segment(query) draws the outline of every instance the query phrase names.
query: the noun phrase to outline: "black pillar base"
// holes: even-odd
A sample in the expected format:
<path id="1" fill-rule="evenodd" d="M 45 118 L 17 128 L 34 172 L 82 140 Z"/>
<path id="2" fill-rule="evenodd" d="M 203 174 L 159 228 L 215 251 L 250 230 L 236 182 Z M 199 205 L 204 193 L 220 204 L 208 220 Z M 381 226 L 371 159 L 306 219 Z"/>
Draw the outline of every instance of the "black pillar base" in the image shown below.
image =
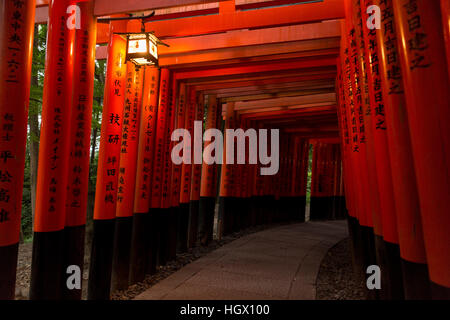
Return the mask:
<path id="1" fill-rule="evenodd" d="M 215 198 L 211 197 L 200 197 L 199 204 L 199 212 L 198 239 L 200 242 L 200 244 L 206 246 L 211 242 L 213 238 L 214 224 Z"/>
<path id="2" fill-rule="evenodd" d="M 242 207 L 242 229 L 246 229 L 250 227 L 251 225 L 251 220 L 250 222 L 251 216 L 251 198 L 247 197 L 243 198 L 242 199 L 242 203 L 241 201 Z"/>
<path id="3" fill-rule="evenodd" d="M 310 220 L 314 221 L 327 220 L 333 219 L 333 203 L 334 197 L 311 197 L 310 206 Z"/>
<path id="4" fill-rule="evenodd" d="M 433 282 L 431 282 L 431 287 L 432 299 L 435 300 L 450 300 L 450 288 L 439 285 Z"/>
<path id="5" fill-rule="evenodd" d="M 230 234 L 233 233 L 233 225 L 235 222 L 235 206 L 236 206 L 234 197 L 220 197 L 219 200 L 219 205 L 223 205 L 223 209 L 221 217 L 221 221 L 223 234 L 225 236 Z"/>
<path id="6" fill-rule="evenodd" d="M 311 196 L 310 199 L 310 219 L 311 221 L 315 221 L 319 220 L 321 208 L 321 205 L 320 198 Z"/>
<path id="7" fill-rule="evenodd" d="M 146 262 L 146 274 L 152 275 L 156 273 L 157 269 L 158 255 L 158 232 L 159 228 L 158 224 L 159 218 L 158 214 L 159 209 L 150 209 L 148 213 L 148 229 L 146 239 L 147 244 L 148 248 L 148 252 L 146 254 L 147 259 Z"/>
<path id="8" fill-rule="evenodd" d="M 375 244 L 377 264 L 380 268 L 381 272 L 381 289 L 379 290 L 380 298 L 384 300 L 404 300 L 404 295 L 403 282 L 402 278 L 400 256 L 399 245 L 385 242 L 381 236 L 375 235 Z"/>
<path id="9" fill-rule="evenodd" d="M 15 290 L 16 274 L 18 257 L 18 253 L 19 243 L 10 245 L 6 246 L 0 246 L 0 257 L 2 257 L 2 261 L 0 264 L 0 300 L 15 300 Z"/>
<path id="10" fill-rule="evenodd" d="M 250 206 L 250 226 L 253 227 L 257 225 L 257 221 L 259 212 L 259 197 L 255 196 L 252 196 L 249 201 L 251 203 Z"/>
<path id="11" fill-rule="evenodd" d="M 62 298 L 62 294 L 61 289 L 64 281 L 62 273 L 64 231 L 60 229 L 59 231 L 49 232 L 35 232 L 33 240 L 33 249 L 31 275 L 30 288 L 30 300 L 58 300 Z"/>
<path id="12" fill-rule="evenodd" d="M 305 222 L 306 204 L 306 196 L 299 196 L 297 197 L 298 209 L 299 213 L 298 220 L 300 222 Z"/>
<path id="13" fill-rule="evenodd" d="M 262 224 L 266 225 L 275 222 L 277 215 L 275 209 L 276 205 L 276 201 L 274 196 L 268 195 L 266 195 L 262 197 L 262 206 L 261 210 L 262 220 Z"/>
<path id="14" fill-rule="evenodd" d="M 347 215 L 346 203 L 345 198 L 344 196 L 336 196 L 334 200 L 334 209 L 335 211 L 334 218 L 338 220 L 345 219 Z"/>
<path id="15" fill-rule="evenodd" d="M 180 207 L 172 207 L 168 209 L 169 216 L 168 217 L 168 261 L 171 261 L 176 260 L 177 247 L 178 237 L 178 229 L 179 211 Z"/>
<path id="16" fill-rule="evenodd" d="M 110 288 L 112 268 L 113 247 L 115 227 L 115 219 L 109 219 L 107 220 L 94 220 L 93 225 L 93 235 L 91 251 L 88 288 L 88 300 L 110 300 Z"/>
<path id="17" fill-rule="evenodd" d="M 66 269 L 71 265 L 77 265 L 80 269 L 80 276 L 82 277 L 83 273 L 84 261 L 85 233 L 85 225 L 81 226 L 67 227 L 64 230 L 63 259 L 62 272 L 63 276 L 63 280 L 67 278 Z M 66 281 L 62 281 L 62 299 L 69 300 L 81 300 L 82 294 L 82 288 L 69 290 L 66 284 Z M 82 285 L 82 279 L 81 282 Z"/>
<path id="18" fill-rule="evenodd" d="M 167 264 L 169 256 L 169 221 L 170 209 L 166 208 L 160 208 L 159 211 L 158 230 L 159 228 L 158 237 L 159 235 L 158 246 L 158 266 L 164 266 Z"/>
<path id="19" fill-rule="evenodd" d="M 403 279 L 405 300 L 427 300 L 431 299 L 431 291 L 427 264 L 422 264 L 410 262 L 403 259 L 401 260 Z"/>
<path id="20" fill-rule="evenodd" d="M 363 252 L 364 248 L 363 243 L 364 239 L 362 238 L 361 231 L 361 227 L 357 219 L 349 216 L 347 222 L 348 220 L 348 227 L 352 251 L 352 255 L 353 269 L 356 277 L 360 280 L 364 279 L 366 270 L 364 267 Z"/>
<path id="21" fill-rule="evenodd" d="M 279 222 L 286 222 L 290 220 L 290 197 L 280 197 L 279 201 L 280 203 L 280 207 L 279 205 L 280 210 L 279 215 Z"/>
<path id="22" fill-rule="evenodd" d="M 149 248 L 150 243 L 147 239 L 147 234 L 149 231 L 149 213 L 135 213 L 133 216 L 133 220 L 131 240 L 130 255 L 129 280 L 129 284 L 134 284 L 142 281 L 145 279 L 146 269 L 146 264 L 148 260 L 147 255 L 150 255 Z"/>
<path id="23" fill-rule="evenodd" d="M 130 259 L 131 236 L 133 224 L 133 216 L 128 217 L 117 217 L 116 222 L 114 238 L 114 248 L 112 268 L 111 289 L 112 291 L 119 290 L 124 290 L 128 288 Z"/>
<path id="24" fill-rule="evenodd" d="M 375 237 L 374 233 L 373 228 L 364 226 L 360 226 L 363 248 L 364 273 L 365 277 L 367 277 L 366 271 L 368 266 L 377 264 L 375 244 Z M 368 299 L 375 300 L 379 299 L 379 290 L 367 290 Z"/>
<path id="25" fill-rule="evenodd" d="M 178 225 L 177 238 L 177 253 L 183 253 L 187 252 L 188 245 L 188 241 L 190 210 L 190 203 L 180 203 L 178 214 L 178 220 L 177 227 Z"/>
<path id="26" fill-rule="evenodd" d="M 242 200 L 242 198 L 238 197 L 234 197 L 233 200 L 233 208 L 232 213 L 233 219 L 232 232 L 239 232 L 242 228 L 242 223 L 243 217 L 242 217 L 244 210 Z"/>
<path id="27" fill-rule="evenodd" d="M 199 216 L 199 202 L 198 200 L 196 201 L 191 201 L 189 204 L 189 211 L 188 242 L 188 248 L 192 248 L 196 245 L 197 239 L 198 230 Z"/>

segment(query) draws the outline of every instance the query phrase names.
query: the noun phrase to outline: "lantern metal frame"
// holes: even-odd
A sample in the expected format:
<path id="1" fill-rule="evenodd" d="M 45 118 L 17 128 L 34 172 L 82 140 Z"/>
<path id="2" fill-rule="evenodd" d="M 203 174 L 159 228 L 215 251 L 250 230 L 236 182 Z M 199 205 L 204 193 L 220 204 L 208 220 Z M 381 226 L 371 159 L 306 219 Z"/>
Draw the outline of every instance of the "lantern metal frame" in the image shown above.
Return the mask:
<path id="1" fill-rule="evenodd" d="M 138 33 L 127 33 L 126 36 L 127 43 L 126 50 L 126 61 L 130 61 L 139 66 L 147 65 L 151 65 L 158 66 L 158 45 L 160 42 L 158 38 L 152 33 L 148 32 L 142 32 Z M 145 40 L 146 49 L 145 52 L 130 52 L 130 43 L 136 40 Z"/>

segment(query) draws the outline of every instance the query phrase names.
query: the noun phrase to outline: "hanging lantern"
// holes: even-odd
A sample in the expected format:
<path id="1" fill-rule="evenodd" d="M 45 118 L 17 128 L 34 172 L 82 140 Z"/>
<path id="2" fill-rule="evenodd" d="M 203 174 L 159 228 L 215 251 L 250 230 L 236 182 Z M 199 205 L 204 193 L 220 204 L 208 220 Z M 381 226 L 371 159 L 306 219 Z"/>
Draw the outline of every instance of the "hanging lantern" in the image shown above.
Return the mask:
<path id="1" fill-rule="evenodd" d="M 136 66 L 149 65 L 158 65 L 158 50 L 157 46 L 160 42 L 158 38 L 152 33 L 133 33 L 131 34 L 127 34 L 127 51 L 126 60 L 133 62 Z"/>

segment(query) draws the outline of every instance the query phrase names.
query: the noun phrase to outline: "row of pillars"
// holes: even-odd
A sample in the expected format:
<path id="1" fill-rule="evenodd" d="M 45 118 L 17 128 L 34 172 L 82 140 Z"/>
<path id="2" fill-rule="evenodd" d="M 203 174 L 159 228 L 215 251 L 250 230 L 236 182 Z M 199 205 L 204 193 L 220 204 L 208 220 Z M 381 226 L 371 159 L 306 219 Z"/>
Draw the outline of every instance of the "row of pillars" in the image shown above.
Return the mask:
<path id="1" fill-rule="evenodd" d="M 277 175 L 261 175 L 265 166 L 251 161 L 250 146 L 245 144 L 245 165 L 237 163 L 238 150 L 236 145 L 234 164 L 214 164 L 220 156 L 215 149 L 217 137 L 201 137 L 207 129 L 272 128 L 240 116 L 232 103 L 223 104 L 213 95 L 206 96 L 176 79 L 175 73 L 166 68 L 140 67 L 125 61 L 126 40 L 113 31 L 125 21 L 111 22 L 103 107 L 93 221 L 93 236 L 90 257 L 88 299 L 109 299 L 111 291 L 125 289 L 131 284 L 141 281 L 181 253 L 197 245 L 207 246 L 213 239 L 214 229 L 218 238 L 254 226 L 275 222 L 305 221 L 305 211 L 309 145 L 308 138 L 280 132 L 280 156 L 279 169 Z M 66 8 L 72 4 L 71 0 L 50 1 L 40 144 L 30 291 L 30 299 L 81 299 L 82 292 L 71 275 L 83 275 L 89 171 L 89 158 L 95 57 L 96 23 L 93 13 L 94 0 L 78 2 L 81 16 L 79 28 L 68 28 Z M 13 299 L 17 264 L 26 141 L 28 103 L 30 86 L 35 1 L 1 0 L 0 79 L 0 109 L 1 115 L 0 170 L 0 299 Z M 178 144 L 171 139 L 174 129 L 186 128 L 190 135 L 181 137 L 184 152 L 191 153 L 192 163 L 173 163 L 172 155 Z M 278 151 L 276 141 L 269 137 L 269 149 L 263 155 L 267 158 Z M 340 159 L 333 157 L 333 179 L 340 164 Z M 219 208 L 216 230 L 214 220 L 217 203 Z M 200 161 L 195 157 L 202 148 L 204 152 Z"/>
<path id="2" fill-rule="evenodd" d="M 344 192 L 344 186 L 342 172 L 342 165 L 341 152 L 339 143 L 339 139 L 316 139 L 311 141 L 313 151 L 311 171 L 312 175 L 311 180 L 310 219 L 311 220 L 322 220 L 343 219 L 347 216 Z"/>
<path id="3" fill-rule="evenodd" d="M 338 63 L 338 76 L 336 88 L 339 102 L 338 110 L 345 181 L 346 200 L 349 213 L 349 229 L 352 237 L 355 267 L 361 277 L 366 277 L 365 271 L 369 265 L 379 265 L 382 273 L 382 289 L 378 295 L 386 299 L 421 299 L 450 297 L 450 275 L 448 271 L 450 263 L 450 217 L 447 207 L 450 194 L 449 155 L 450 120 L 449 51 L 449 1 L 401 0 L 345 0 L 346 19 L 342 24 L 341 53 Z M 375 24 L 373 18 L 378 15 L 380 20 L 379 29 L 368 27 Z M 372 17 L 367 14 L 367 8 L 375 4 L 381 10 L 369 11 Z"/>

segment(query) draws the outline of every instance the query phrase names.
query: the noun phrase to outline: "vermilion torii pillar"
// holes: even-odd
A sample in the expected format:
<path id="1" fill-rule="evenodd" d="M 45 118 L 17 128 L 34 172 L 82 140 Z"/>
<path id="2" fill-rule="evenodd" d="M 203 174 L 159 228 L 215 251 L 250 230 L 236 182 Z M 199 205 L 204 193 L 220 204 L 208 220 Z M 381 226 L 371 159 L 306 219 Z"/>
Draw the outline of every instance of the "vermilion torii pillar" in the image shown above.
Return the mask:
<path id="1" fill-rule="evenodd" d="M 77 3 L 80 9 L 80 29 L 76 29 L 75 36 L 74 80 L 73 103 L 70 150 L 66 212 L 64 235 L 64 249 L 63 274 L 68 266 L 74 265 L 80 268 L 80 277 L 83 273 L 85 228 L 88 196 L 89 172 L 89 158 L 91 127 L 92 109 L 94 82 L 95 58 L 96 26 L 96 20 L 93 15 L 94 1 L 85 1 Z M 63 282 L 63 298 L 67 299 L 80 300 L 82 292 L 81 288 L 69 288 Z"/>
<path id="2" fill-rule="evenodd" d="M 121 140 L 123 117 L 123 107 L 125 91 L 126 67 L 125 59 L 126 41 L 119 35 L 113 35 L 114 24 L 110 24 L 111 39 L 108 45 L 108 53 L 102 117 L 100 144 L 98 159 L 97 180 L 94 213 L 94 227 L 89 275 L 88 300 L 108 300 L 110 296 L 110 287 L 112 263 L 116 207 Z"/>
<path id="3" fill-rule="evenodd" d="M 351 101 L 349 97 L 350 92 L 349 83 L 351 76 L 347 62 L 348 60 L 348 51 L 346 35 L 344 33 L 341 40 L 341 52 L 339 60 L 343 60 L 341 64 L 338 60 L 337 86 L 338 100 L 339 104 L 338 109 L 338 116 L 340 129 L 341 143 L 341 148 L 343 152 L 343 167 L 346 201 L 346 206 L 348 213 L 348 218 L 347 216 L 349 234 L 351 243 L 353 268 L 355 272 L 359 275 L 362 264 L 361 256 L 358 251 L 359 247 L 357 242 L 359 241 L 358 222 L 358 209 L 359 203 L 357 190 L 356 188 L 357 178 L 352 172 L 357 164 L 355 160 L 353 152 L 354 146 L 351 121 L 352 117 L 349 111 Z"/>
<path id="4" fill-rule="evenodd" d="M 201 187 L 199 204 L 198 223 L 198 233 L 197 240 L 203 245 L 207 245 L 213 234 L 209 234 L 214 218 L 214 206 L 217 193 L 216 185 L 217 179 L 217 163 L 208 164 L 209 161 L 214 159 L 206 159 L 203 157 L 201 180 Z M 218 112 L 217 99 L 215 95 L 208 95 L 208 102 L 206 118 L 206 126 L 205 130 L 217 128 L 217 119 L 220 117 Z M 204 154 L 211 155 L 209 148 L 212 148 L 211 143 L 212 137 L 206 137 L 205 141 L 204 150 Z M 219 155 L 217 149 L 213 151 L 216 159 Z"/>
<path id="5" fill-rule="evenodd" d="M 219 207 L 222 213 L 219 217 L 218 222 L 222 228 L 219 228 L 219 234 L 226 235 L 232 233 L 232 221 L 234 209 L 233 184 L 233 165 L 226 162 L 231 159 L 227 159 L 227 138 L 224 133 L 224 141 L 221 170 L 219 198 Z M 230 102 L 226 104 L 224 132 L 225 134 L 226 129 L 230 129 L 234 128 L 235 117 L 234 110 L 234 102 Z M 214 215 L 214 207 L 212 201 L 205 213 L 209 217 Z M 211 218 L 207 219 L 211 221 Z"/>
<path id="6" fill-rule="evenodd" d="M 44 82 L 42 114 L 42 122 L 40 134 L 39 161 L 36 195 L 36 201 L 30 293 L 30 299 L 61 299 L 61 290 L 64 283 L 65 274 L 63 274 L 63 239 L 64 233 L 68 178 L 68 170 L 70 146 L 70 136 L 72 113 L 73 58 L 74 40 L 75 30 L 68 29 L 67 20 L 68 16 L 66 12 L 68 6 L 72 4 L 72 0 L 50 1 L 49 13 L 45 75 Z"/>
<path id="7" fill-rule="evenodd" d="M 152 273 L 154 262 L 152 259 L 152 235 L 149 231 L 153 222 L 149 213 L 149 209 L 151 192 L 151 183 L 152 179 L 155 136 L 157 109 L 159 70 L 155 67 L 145 67 L 144 78 L 142 107 L 140 121 L 138 154 L 137 159 L 136 182 L 134 204 L 133 227 L 130 254 L 130 274 L 129 278 L 131 284 L 141 281 L 143 281 L 146 273 Z"/>
<path id="8" fill-rule="evenodd" d="M 372 220 L 368 213 L 367 202 L 363 188 L 364 182 L 367 182 L 367 178 L 363 178 L 360 173 L 364 171 L 365 160 L 361 155 L 362 151 L 361 146 L 362 137 L 360 135 L 360 130 L 365 128 L 360 126 L 360 116 L 363 120 L 363 112 L 360 111 L 362 101 L 360 88 L 355 86 L 355 80 L 360 78 L 355 73 L 355 68 L 354 64 L 358 62 L 356 47 L 356 39 L 352 21 L 348 18 L 345 23 L 342 33 L 342 50 L 341 55 L 344 80 L 344 98 L 345 100 L 351 145 L 350 151 L 351 157 L 351 165 L 348 172 L 352 177 L 352 181 L 354 182 L 355 210 L 356 219 L 349 220 L 354 239 L 355 264 L 358 268 L 357 274 L 362 278 L 364 276 L 367 265 L 367 261 L 366 256 L 369 252 L 363 247 L 367 244 L 368 232 L 372 225 Z M 346 0 L 347 12 L 351 14 L 350 3 Z"/>
<path id="9" fill-rule="evenodd" d="M 197 164 L 194 163 L 192 170 L 192 179 L 189 209 L 188 236 L 188 248 L 192 248 L 195 244 L 197 240 L 198 226 L 199 209 L 199 205 L 201 186 L 202 164 L 203 163 Z M 204 109 L 204 97 L 202 93 L 195 97 L 197 98 L 196 104 L 195 121 L 202 121 L 202 134 L 200 139 L 203 139 L 203 123 Z M 196 94 L 195 88 L 191 88 L 191 93 L 192 95 Z M 194 136 L 194 141 L 199 138 Z"/>
<path id="10" fill-rule="evenodd" d="M 420 208 L 414 164 L 411 146 L 411 139 L 409 131 L 407 108 L 404 93 L 400 60 L 397 41 L 391 41 L 397 38 L 397 34 L 394 21 L 392 0 L 382 1 L 376 0 L 375 4 L 379 5 L 382 12 L 386 12 L 381 28 L 377 33 L 378 56 L 383 94 L 385 107 L 388 143 L 395 204 L 395 215 L 397 222 L 398 241 L 400 248 L 400 257 L 408 264 L 416 264 L 416 270 L 426 270 L 426 260 L 420 212 Z M 423 271 L 420 278 L 417 273 L 404 284 L 406 288 L 413 288 L 418 281 L 428 281 L 427 272 Z M 386 225 L 382 232 L 387 235 L 390 226 Z M 425 290 L 416 291 L 417 294 L 423 294 Z M 407 290 L 407 296 L 412 294 Z M 392 239 L 392 235 L 386 239 Z"/>
<path id="11" fill-rule="evenodd" d="M 441 11 L 442 21 L 444 32 L 444 38 L 446 49 L 447 63 L 448 71 L 448 75 L 450 78 L 450 1 L 446 0 L 440 0 L 441 6 Z"/>
<path id="12" fill-rule="evenodd" d="M 384 95 L 382 89 L 382 81 L 380 69 L 380 59 L 378 55 L 378 47 L 376 37 L 376 29 L 370 30 L 364 24 L 369 18 L 366 12 L 368 7 L 373 4 L 373 0 L 361 0 L 361 6 L 356 6 L 355 10 L 360 10 L 362 30 L 362 43 L 365 56 L 369 103 L 369 114 L 368 125 L 373 143 L 375 166 L 375 174 L 372 181 L 376 181 L 377 191 L 375 199 L 380 204 L 373 207 L 379 212 L 374 214 L 374 226 L 378 225 L 375 231 L 375 246 L 378 262 L 381 268 L 385 270 L 385 276 L 382 280 L 382 288 L 379 293 L 383 299 L 403 299 L 403 285 L 401 280 L 400 257 L 398 239 L 391 165 L 390 164 L 388 140 L 387 135 L 391 134 L 387 129 Z"/>
<path id="13" fill-rule="evenodd" d="M 174 188 L 179 205 L 178 220 L 177 224 L 178 228 L 177 251 L 184 252 L 187 250 L 187 238 L 189 218 L 189 207 L 191 186 L 192 170 L 192 165 L 190 164 L 184 163 L 178 166 L 173 165 L 179 169 L 178 176 L 178 184 Z M 195 115 L 195 95 L 192 100 L 192 92 L 186 92 L 186 85 L 181 82 L 179 95 L 177 115 L 177 128 L 189 130 L 190 137 L 183 137 L 183 145 L 186 146 L 183 150 L 183 152 L 190 153 L 192 162 L 193 157 L 192 148 L 187 148 L 189 142 L 192 147 Z"/>
<path id="14" fill-rule="evenodd" d="M 0 300 L 14 299 L 19 238 L 20 232 L 23 183 L 27 130 L 28 104 L 30 92 L 30 86 L 35 8 L 35 0 L 25 1 L 1 0 L 0 5 L 1 9 L 0 14 L 0 60 L 2 64 L 0 68 L 0 121 L 2 125 L 0 140 L 0 161 L 1 165 L 0 178 L 0 253 L 2 260 L 0 267 Z"/>
<path id="15" fill-rule="evenodd" d="M 167 125 L 167 107 L 168 109 L 170 71 L 166 68 L 162 68 L 160 73 L 159 86 L 159 90 L 157 118 L 155 142 L 155 153 L 153 167 L 152 187 L 151 190 L 152 194 L 150 208 L 150 214 L 155 216 L 155 220 L 150 231 L 155 234 L 154 243 L 155 247 L 151 254 L 155 254 L 154 259 L 157 259 L 157 265 L 165 265 L 165 256 L 161 257 L 160 253 L 162 244 L 161 242 L 163 223 L 161 205 L 162 207 L 162 186 L 164 157 L 164 148 L 165 142 L 164 138 Z"/>
<path id="16" fill-rule="evenodd" d="M 167 109 L 166 126 L 164 134 L 164 151 L 163 174 L 161 195 L 162 221 L 160 227 L 162 231 L 161 236 L 160 257 L 164 264 L 176 258 L 176 209 L 172 205 L 171 191 L 172 177 L 172 168 L 171 151 L 173 143 L 171 140 L 171 135 L 174 128 L 175 116 L 175 104 L 173 97 L 176 91 L 174 76 L 171 76 L 168 94 Z"/>
<path id="17" fill-rule="evenodd" d="M 118 178 L 116 213 L 116 219 L 114 237 L 114 245 L 111 286 L 111 290 L 125 290 L 128 286 L 130 256 L 131 238 L 133 222 L 134 198 L 136 175 L 137 155 L 139 139 L 139 131 L 142 96 L 142 87 L 144 70 L 135 66 L 132 62 L 127 62 L 127 74 L 125 88 L 125 97 L 123 113 L 122 132 Z"/>
<path id="18" fill-rule="evenodd" d="M 449 103 L 450 88 L 441 14 L 440 1 L 408 0 L 393 1 L 393 12 L 395 20 L 407 109 L 408 118 L 416 176 L 420 202 L 421 216 L 429 275 L 432 284 L 433 296 L 440 298 L 450 296 L 450 274 L 447 269 L 450 264 L 450 234 L 447 229 L 450 224 L 450 216 L 448 212 L 448 202 L 450 191 L 450 132 L 450 114 Z"/>

